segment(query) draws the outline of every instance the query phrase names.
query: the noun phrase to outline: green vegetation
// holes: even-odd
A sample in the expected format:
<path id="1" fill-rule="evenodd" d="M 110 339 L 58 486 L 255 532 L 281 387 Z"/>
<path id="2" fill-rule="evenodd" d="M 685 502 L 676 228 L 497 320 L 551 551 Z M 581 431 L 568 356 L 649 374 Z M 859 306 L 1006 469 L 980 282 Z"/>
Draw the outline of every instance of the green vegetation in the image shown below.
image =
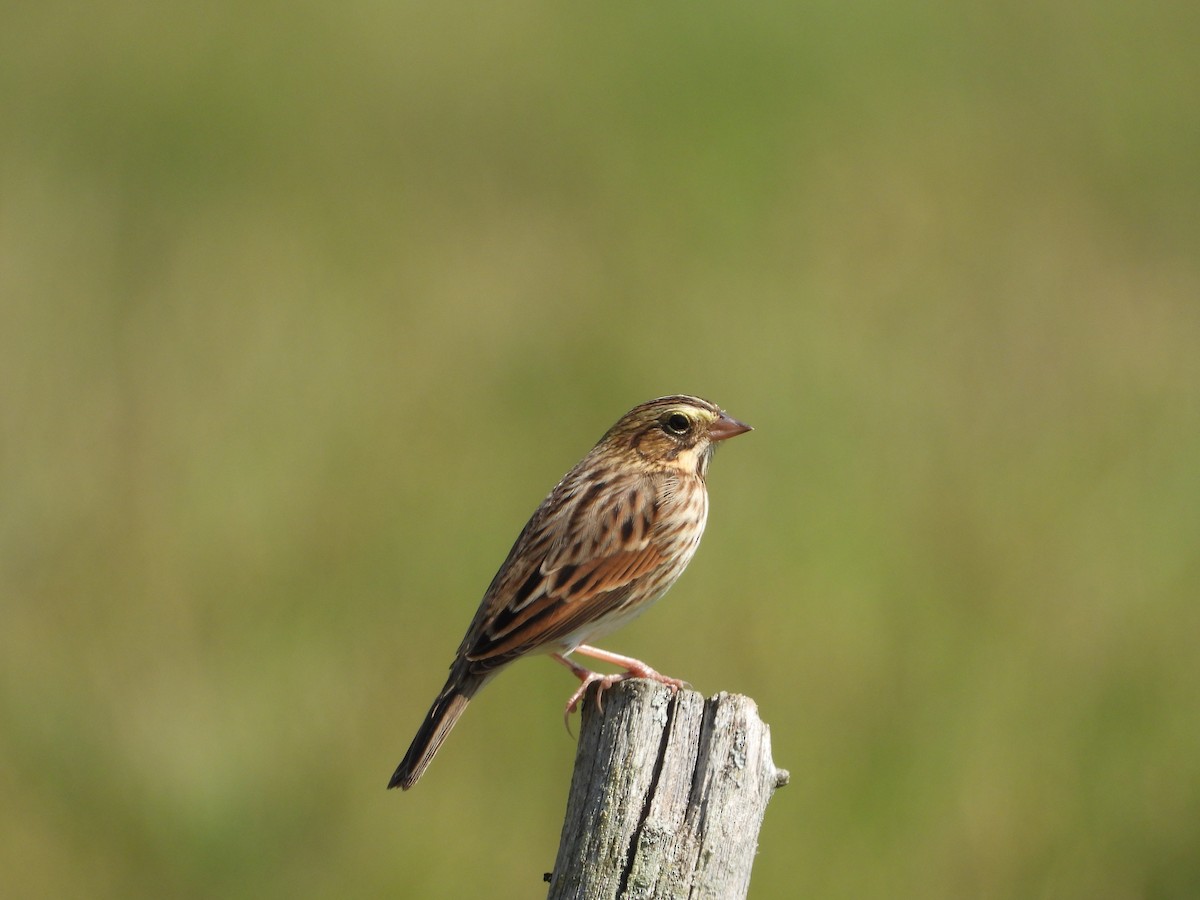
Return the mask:
<path id="1" fill-rule="evenodd" d="M 1200 888 L 1200 4 L 1171 3 L 482 5 L 473 9 L 377 4 L 67 4 L 7 4 L 0 19 L 0 894 L 7 897 L 537 897 L 554 856 L 574 748 L 559 715 L 574 682 L 550 661 L 524 661 L 485 690 L 411 794 L 384 791 L 494 570 L 539 499 L 622 411 L 653 395 L 685 391 L 710 397 L 757 428 L 714 461 L 709 534 L 693 566 L 662 605 L 605 644 L 696 685 L 755 697 L 793 782 L 770 806 L 751 895 L 761 898 L 1189 898 Z"/>

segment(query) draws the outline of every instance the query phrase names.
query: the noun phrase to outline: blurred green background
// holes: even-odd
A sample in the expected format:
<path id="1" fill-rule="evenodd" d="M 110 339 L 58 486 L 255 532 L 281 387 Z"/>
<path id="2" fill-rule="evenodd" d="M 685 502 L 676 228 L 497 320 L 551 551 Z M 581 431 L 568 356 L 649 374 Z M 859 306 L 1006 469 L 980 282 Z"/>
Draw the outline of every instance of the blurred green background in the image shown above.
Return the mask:
<path id="1" fill-rule="evenodd" d="M 521 662 L 480 695 L 421 784 L 404 796 L 383 788 L 434 695 L 481 594 L 526 517 L 555 482 L 630 405 L 666 392 L 700 393 L 757 428 L 721 451 L 710 474 L 711 516 L 705 546 L 670 598 L 606 644 L 696 685 L 754 696 L 792 779 L 767 811 L 753 897 L 1200 897 L 1200 4 L 1179 3 L 545 4 L 4 4 L 0 29 L 0 888 L 5 897 L 536 897 L 553 862 L 574 750 L 559 713 L 575 682 L 549 660 Z"/>

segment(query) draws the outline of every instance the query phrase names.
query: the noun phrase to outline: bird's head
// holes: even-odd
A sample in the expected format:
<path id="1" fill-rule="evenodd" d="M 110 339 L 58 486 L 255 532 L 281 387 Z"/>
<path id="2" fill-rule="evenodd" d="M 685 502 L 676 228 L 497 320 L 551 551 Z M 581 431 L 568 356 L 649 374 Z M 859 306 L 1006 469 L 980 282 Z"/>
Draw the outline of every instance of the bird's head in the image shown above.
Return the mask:
<path id="1" fill-rule="evenodd" d="M 749 426 L 732 418 L 713 403 L 695 396 L 673 395 L 652 400 L 637 406 L 622 417 L 605 435 L 597 445 L 597 449 L 631 455 L 643 465 L 653 468 L 670 468 L 704 477 L 717 443 L 751 430 Z"/>

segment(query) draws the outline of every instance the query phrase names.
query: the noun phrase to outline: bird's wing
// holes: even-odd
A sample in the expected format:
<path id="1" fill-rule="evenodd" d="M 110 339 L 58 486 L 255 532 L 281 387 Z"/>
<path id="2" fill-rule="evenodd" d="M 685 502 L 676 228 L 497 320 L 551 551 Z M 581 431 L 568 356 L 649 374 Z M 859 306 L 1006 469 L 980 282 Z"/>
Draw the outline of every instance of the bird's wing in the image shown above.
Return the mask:
<path id="1" fill-rule="evenodd" d="M 575 477 L 573 472 L 559 485 L 526 526 L 491 585 L 459 653 L 482 670 L 490 669 L 565 637 L 623 607 L 637 581 L 665 563 L 661 549 L 650 539 L 659 516 L 660 503 L 655 483 L 639 473 L 615 477 Z"/>

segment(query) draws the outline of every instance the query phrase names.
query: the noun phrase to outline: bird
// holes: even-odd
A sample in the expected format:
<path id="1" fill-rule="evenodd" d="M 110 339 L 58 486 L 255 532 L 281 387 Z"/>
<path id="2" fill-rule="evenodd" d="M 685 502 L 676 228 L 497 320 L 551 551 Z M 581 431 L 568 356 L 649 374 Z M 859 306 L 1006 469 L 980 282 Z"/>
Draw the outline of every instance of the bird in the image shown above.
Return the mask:
<path id="1" fill-rule="evenodd" d="M 543 653 L 567 667 L 581 682 L 566 706 L 565 717 L 574 712 L 590 685 L 599 681 L 598 704 L 603 690 L 625 678 L 650 678 L 677 690 L 686 683 L 661 674 L 643 662 L 592 646 L 591 642 L 612 632 L 642 613 L 668 591 L 690 562 L 701 540 L 708 514 L 706 475 L 718 443 L 753 429 L 696 395 L 670 395 L 642 403 L 621 417 L 547 495 L 524 527 L 488 587 L 450 667 L 450 673 L 387 787 L 408 790 L 419 780 L 474 695 L 500 671 L 521 657 Z M 623 674 L 600 675 L 568 658 L 574 653 L 621 667 Z"/>

